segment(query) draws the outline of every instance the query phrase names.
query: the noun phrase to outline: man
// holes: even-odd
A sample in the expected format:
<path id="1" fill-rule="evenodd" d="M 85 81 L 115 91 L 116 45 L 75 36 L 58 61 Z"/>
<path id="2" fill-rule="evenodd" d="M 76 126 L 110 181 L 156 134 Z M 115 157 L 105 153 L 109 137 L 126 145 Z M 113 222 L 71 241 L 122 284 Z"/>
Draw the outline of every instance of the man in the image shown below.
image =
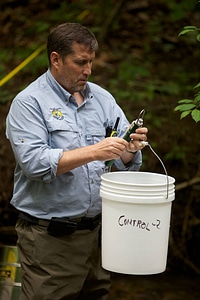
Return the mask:
<path id="1" fill-rule="evenodd" d="M 37 79 L 15 97 L 12 103 L 7 119 L 7 136 L 10 141 L 16 160 L 13 197 L 11 202 L 20 212 L 16 227 L 18 238 L 18 247 L 22 269 L 22 291 L 21 300 L 36 300 L 86 299 L 90 300 L 101 299 L 106 299 L 109 292 L 110 282 L 110 273 L 101 268 L 99 238 L 101 215 L 101 199 L 99 193 L 101 177 L 106 161 L 114 159 L 116 167 L 120 170 L 139 170 L 141 163 L 141 156 L 142 140 L 146 140 L 147 128 L 139 128 L 136 133 L 130 134 L 131 140 L 130 144 L 122 138 L 126 131 L 129 124 L 124 114 L 115 101 L 111 94 L 95 84 L 88 81 L 98 44 L 94 35 L 86 28 L 79 24 L 73 23 L 66 23 L 60 25 L 52 30 L 49 35 L 47 45 L 49 64 L 49 70 Z M 105 137 L 107 129 L 115 123 L 119 117 L 118 137 Z"/>

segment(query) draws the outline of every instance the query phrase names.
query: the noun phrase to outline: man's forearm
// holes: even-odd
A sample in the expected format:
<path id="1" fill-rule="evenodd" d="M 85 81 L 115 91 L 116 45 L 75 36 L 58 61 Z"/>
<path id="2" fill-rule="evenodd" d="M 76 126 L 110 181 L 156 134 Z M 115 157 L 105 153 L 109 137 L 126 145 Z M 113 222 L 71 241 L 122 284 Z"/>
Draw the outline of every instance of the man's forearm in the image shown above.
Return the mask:
<path id="1" fill-rule="evenodd" d="M 64 151 L 62 156 L 59 161 L 57 171 L 57 176 L 58 176 L 71 170 L 80 166 L 88 163 L 94 160 L 94 152 L 91 146 L 85 146 L 87 147 L 78 148 L 73 150 L 65 151 Z"/>

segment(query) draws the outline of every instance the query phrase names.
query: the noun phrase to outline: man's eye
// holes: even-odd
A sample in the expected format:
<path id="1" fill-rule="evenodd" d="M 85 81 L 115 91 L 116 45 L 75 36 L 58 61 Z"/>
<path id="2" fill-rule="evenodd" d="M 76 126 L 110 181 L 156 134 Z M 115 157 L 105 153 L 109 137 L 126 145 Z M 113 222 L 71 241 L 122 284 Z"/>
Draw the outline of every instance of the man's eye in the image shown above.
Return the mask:
<path id="1" fill-rule="evenodd" d="M 79 65 L 83 65 L 86 64 L 86 61 L 77 61 L 76 63 Z"/>
<path id="2" fill-rule="evenodd" d="M 76 62 L 77 64 L 82 66 L 87 64 L 89 64 L 87 63 L 92 64 L 92 61 L 88 61 L 90 62 L 83 60 L 85 61 L 78 61 Z"/>

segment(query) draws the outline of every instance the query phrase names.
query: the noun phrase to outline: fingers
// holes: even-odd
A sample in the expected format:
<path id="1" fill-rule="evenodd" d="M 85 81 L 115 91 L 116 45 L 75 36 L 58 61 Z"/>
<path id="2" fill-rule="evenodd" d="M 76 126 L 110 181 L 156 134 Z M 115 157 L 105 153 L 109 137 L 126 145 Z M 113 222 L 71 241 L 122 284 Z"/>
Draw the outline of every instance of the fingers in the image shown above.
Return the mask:
<path id="1" fill-rule="evenodd" d="M 95 151 L 95 153 L 96 159 L 101 160 L 117 159 L 118 158 L 121 156 L 122 152 L 126 151 L 126 150 L 128 146 L 129 145 L 127 141 L 121 138 L 117 137 L 109 137 L 92 146 Z"/>
<path id="2" fill-rule="evenodd" d="M 146 145 L 145 143 L 147 142 L 145 141 L 131 140 L 129 144 L 130 148 L 133 149 L 134 149 L 134 151 L 142 150 Z"/>
<path id="3" fill-rule="evenodd" d="M 110 146 L 113 152 L 117 152 L 117 155 L 120 151 L 120 153 L 124 151 L 125 151 L 126 147 L 127 149 L 128 144 L 129 143 L 125 140 L 121 138 L 116 137 L 116 138 L 111 137 L 109 142 L 110 144 Z"/>
<path id="4" fill-rule="evenodd" d="M 136 151 L 141 150 L 148 144 L 147 140 L 147 136 L 148 130 L 146 127 L 142 127 L 137 129 L 136 128 L 136 132 L 130 135 L 131 141 L 130 139 L 129 147 L 129 151 L 131 148 L 131 151 Z"/>
<path id="5" fill-rule="evenodd" d="M 142 128 L 137 128 L 135 133 L 130 134 L 130 138 L 133 140 L 146 141 L 147 141 L 147 137 L 148 129 L 145 127 L 140 127 Z"/>
<path id="6" fill-rule="evenodd" d="M 136 133 L 147 134 L 148 132 L 148 128 L 144 127 L 139 127 L 136 129 Z"/>

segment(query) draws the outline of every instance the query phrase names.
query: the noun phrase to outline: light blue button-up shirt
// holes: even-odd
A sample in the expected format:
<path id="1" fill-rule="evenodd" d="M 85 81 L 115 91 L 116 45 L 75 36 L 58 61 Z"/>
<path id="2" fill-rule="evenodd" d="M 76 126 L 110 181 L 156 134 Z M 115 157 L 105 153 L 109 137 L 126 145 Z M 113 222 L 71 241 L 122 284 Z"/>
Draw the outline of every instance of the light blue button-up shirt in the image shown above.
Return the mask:
<path id="1" fill-rule="evenodd" d="M 63 217 L 94 216 L 101 211 L 101 198 L 99 193 L 101 177 L 105 163 L 101 161 L 93 161 L 56 177 L 58 163 L 64 151 L 70 150 L 94 144 L 104 139 L 105 135 L 106 127 L 114 124 L 117 118 L 120 117 L 118 129 L 118 136 L 123 136 L 129 123 L 124 114 L 110 93 L 105 90 L 94 83 L 88 82 L 86 89 L 83 94 L 84 100 L 81 106 L 78 106 L 74 98 L 56 82 L 49 70 L 41 76 L 16 96 L 12 103 L 7 119 L 7 127 L 6 134 L 10 141 L 16 160 L 16 166 L 14 174 L 14 189 L 11 204 L 15 206 L 18 210 L 39 218 L 50 219 L 53 217 Z M 134 157 L 128 168 L 120 159 L 115 161 L 116 167 L 120 170 L 139 170 L 142 160 L 140 151 Z"/>

